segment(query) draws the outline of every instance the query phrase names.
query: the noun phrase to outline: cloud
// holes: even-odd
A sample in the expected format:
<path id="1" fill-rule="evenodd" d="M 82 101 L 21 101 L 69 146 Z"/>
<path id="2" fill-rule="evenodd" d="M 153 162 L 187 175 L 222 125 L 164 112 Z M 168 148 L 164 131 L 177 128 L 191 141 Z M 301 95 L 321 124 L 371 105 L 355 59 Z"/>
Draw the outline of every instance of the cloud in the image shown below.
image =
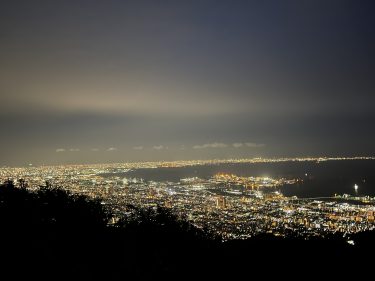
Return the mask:
<path id="1" fill-rule="evenodd" d="M 69 151 L 72 152 L 77 152 L 81 150 L 77 148 L 76 148 L 70 148 Z"/>
<path id="2" fill-rule="evenodd" d="M 97 148 L 92 148 L 91 151 L 96 152 L 100 150 Z"/>
<path id="3" fill-rule="evenodd" d="M 159 145 L 157 146 L 153 146 L 153 149 L 157 150 L 161 150 L 165 148 L 164 147 L 163 145 Z"/>
<path id="4" fill-rule="evenodd" d="M 245 145 L 242 143 L 233 143 L 233 145 L 232 143 L 233 147 L 238 148 L 242 147 Z"/>
<path id="5" fill-rule="evenodd" d="M 135 146 L 134 145 L 133 150 L 142 150 L 145 148 L 142 146 Z"/>
<path id="6" fill-rule="evenodd" d="M 118 149 L 114 147 L 111 147 L 106 150 L 108 151 L 115 151 Z"/>
<path id="7" fill-rule="evenodd" d="M 201 145 L 197 145 L 193 146 L 193 149 L 197 149 L 214 148 L 225 148 L 229 145 L 222 143 L 215 142 L 213 143 L 209 143 Z"/>
<path id="8" fill-rule="evenodd" d="M 231 145 L 235 148 L 247 147 L 254 148 L 264 147 L 265 145 L 266 144 L 247 142 L 243 143 L 234 143 Z"/>
<path id="9" fill-rule="evenodd" d="M 259 143 L 246 142 L 245 145 L 245 146 L 249 147 L 254 148 L 264 147 L 266 145 L 261 143 L 257 144 Z"/>
<path id="10" fill-rule="evenodd" d="M 55 150 L 57 151 L 56 152 L 60 153 L 58 152 L 63 152 L 67 151 L 63 148 L 59 148 Z"/>

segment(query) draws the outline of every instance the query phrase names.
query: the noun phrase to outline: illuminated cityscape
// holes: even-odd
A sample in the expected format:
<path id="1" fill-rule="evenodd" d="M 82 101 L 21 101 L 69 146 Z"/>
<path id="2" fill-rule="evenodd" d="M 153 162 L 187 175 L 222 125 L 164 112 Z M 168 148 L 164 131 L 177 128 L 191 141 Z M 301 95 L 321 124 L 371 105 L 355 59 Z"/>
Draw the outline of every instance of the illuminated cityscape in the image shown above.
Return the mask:
<path id="1" fill-rule="evenodd" d="M 127 176 L 128 172 L 141 169 L 173 168 L 191 166 L 201 167 L 226 163 L 248 163 L 311 162 L 317 164 L 323 161 L 340 161 L 375 160 L 373 157 L 335 158 L 313 158 L 250 159 L 230 160 L 157 162 L 148 162 L 113 164 L 49 166 L 18 168 L 0 168 L 0 176 L 3 182 L 9 178 L 14 180 L 21 179 L 25 180 L 31 190 L 48 184 L 65 188 L 72 192 L 102 199 L 104 204 L 116 215 L 111 222 L 130 215 L 129 205 L 145 208 L 164 207 L 171 209 L 179 218 L 189 221 L 194 225 L 220 237 L 224 240 L 233 239 L 244 239 L 263 233 L 270 233 L 276 236 L 313 237 L 323 237 L 337 232 L 345 235 L 375 229 L 375 197 L 344 194 L 335 194 L 330 197 L 314 198 L 299 198 L 295 196 L 286 196 L 278 189 L 282 186 L 287 187 L 302 184 L 305 178 L 277 178 L 257 176 L 244 177 L 226 173 L 217 173 L 207 178 L 193 177 L 181 178 L 177 181 L 147 181 L 142 178 Z M 353 188 L 357 193 L 359 187 L 356 183 Z"/>
<path id="2" fill-rule="evenodd" d="M 373 260 L 365 257 L 375 251 L 375 138 L 375 78 L 375 1 L 333 0 L 296 1 L 200 0 L 178 1 L 163 0 L 49 1 L 0 1 L 0 242 L 0 280 L 244 280 L 261 277 L 278 280 L 297 278 L 340 280 L 352 275 L 361 281 L 363 273 L 372 275 Z"/>

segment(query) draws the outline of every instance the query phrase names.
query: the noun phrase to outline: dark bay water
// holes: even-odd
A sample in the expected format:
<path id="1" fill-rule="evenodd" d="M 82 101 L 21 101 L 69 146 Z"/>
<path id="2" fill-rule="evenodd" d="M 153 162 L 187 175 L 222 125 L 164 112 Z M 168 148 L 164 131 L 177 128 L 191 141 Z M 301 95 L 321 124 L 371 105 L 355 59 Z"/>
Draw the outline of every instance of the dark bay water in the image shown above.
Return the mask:
<path id="1" fill-rule="evenodd" d="M 375 196 L 375 160 L 344 160 L 340 161 L 306 162 L 257 163 L 253 164 L 248 163 L 211 165 L 176 168 L 138 169 L 127 173 L 111 174 L 111 176 L 130 177 L 142 178 L 147 181 L 172 181 L 176 182 L 185 177 L 198 177 L 207 179 L 217 173 L 232 173 L 241 176 L 268 176 L 274 178 L 299 178 L 304 180 L 302 184 L 288 185 L 280 188 L 280 190 L 285 196 L 312 197 L 329 196 L 346 193 L 352 195 L 356 195 L 354 188 L 355 183 L 359 186 L 357 194 L 362 196 L 365 195 Z"/>

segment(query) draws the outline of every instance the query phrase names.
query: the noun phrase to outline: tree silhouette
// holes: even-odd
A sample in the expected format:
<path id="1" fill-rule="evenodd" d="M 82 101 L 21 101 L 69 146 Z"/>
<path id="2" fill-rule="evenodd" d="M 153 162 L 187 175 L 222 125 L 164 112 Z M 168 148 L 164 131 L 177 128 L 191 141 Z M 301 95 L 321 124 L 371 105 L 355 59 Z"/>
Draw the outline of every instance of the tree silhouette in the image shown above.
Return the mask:
<path id="1" fill-rule="evenodd" d="M 27 182 L 23 179 L 22 178 L 18 180 L 19 184 L 19 187 L 22 189 L 27 188 Z"/>
<path id="2" fill-rule="evenodd" d="M 48 184 L 33 192 L 24 188 L 23 184 L 16 187 L 12 180 L 7 180 L 0 188 L 0 210 L 1 240 L 5 246 L 2 250 L 4 254 L 0 261 L 0 269 L 9 270 L 18 277 L 32 276 L 46 279 L 49 275 L 69 278 L 71 276 L 87 279 L 100 276 L 107 279 L 117 279 L 125 276 L 136 276 L 144 278 L 176 271 L 184 263 L 194 261 L 187 259 L 198 247 L 207 247 L 206 238 L 201 230 L 197 229 L 185 221 L 179 219 L 166 208 L 145 209 L 127 206 L 134 209 L 134 216 L 121 219 L 113 226 L 107 225 L 113 215 L 104 208 L 100 200 L 81 195 L 71 193 L 61 188 Z M 24 256 L 24 262 L 13 263 L 17 255 Z M 27 269 L 23 271 L 16 270 L 19 265 Z M 106 268 L 112 268 L 110 274 Z M 43 260 L 42 267 L 39 260 Z"/>
<path id="3" fill-rule="evenodd" d="M 114 225 L 107 224 L 113 215 L 105 209 L 99 200 L 71 193 L 52 185 L 44 186 L 33 192 L 25 188 L 24 183 L 17 188 L 10 179 L 0 186 L 0 274 L 1 280 L 36 279 L 92 280 L 96 279 L 107 280 L 148 280 L 160 278 L 189 278 L 206 277 L 210 279 L 233 279 L 243 272 L 248 274 L 264 265 L 272 266 L 272 270 L 262 272 L 269 277 L 290 276 L 290 272 L 296 268 L 311 272 L 317 269 L 330 271 L 332 277 L 339 277 L 340 271 L 331 271 L 332 261 L 339 262 L 341 268 L 352 268 L 358 266 L 371 268 L 372 260 L 357 259 L 365 253 L 371 253 L 375 248 L 375 232 L 369 232 L 351 236 L 357 246 L 348 245 L 340 236 L 334 236 L 327 240 L 318 239 L 306 240 L 295 238 L 282 239 L 271 235 L 264 235 L 245 240 L 237 240 L 221 243 L 214 237 L 210 237 L 204 230 L 198 229 L 186 221 L 177 217 L 168 209 L 160 207 L 150 208 L 141 208 L 130 205 L 127 206 L 132 215 L 123 217 Z"/>

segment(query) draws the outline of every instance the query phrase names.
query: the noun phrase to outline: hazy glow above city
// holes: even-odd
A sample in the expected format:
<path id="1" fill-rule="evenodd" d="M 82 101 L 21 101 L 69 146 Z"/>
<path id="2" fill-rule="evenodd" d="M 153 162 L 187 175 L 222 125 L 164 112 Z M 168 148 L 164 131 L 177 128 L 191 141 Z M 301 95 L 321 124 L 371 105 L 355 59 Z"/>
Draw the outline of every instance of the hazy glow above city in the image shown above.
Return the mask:
<path id="1" fill-rule="evenodd" d="M 109 1 L 38 1 L 37 5 L 31 1 L 3 1 L 0 10 L 0 124 L 2 135 L 0 141 L 0 165 L 99 163 L 107 162 L 245 158 L 259 157 L 330 156 L 374 155 L 375 131 L 370 129 L 373 125 L 375 43 L 372 28 L 375 24 L 372 2 L 340 1 L 273 1 L 269 4 L 249 1 Z"/>

